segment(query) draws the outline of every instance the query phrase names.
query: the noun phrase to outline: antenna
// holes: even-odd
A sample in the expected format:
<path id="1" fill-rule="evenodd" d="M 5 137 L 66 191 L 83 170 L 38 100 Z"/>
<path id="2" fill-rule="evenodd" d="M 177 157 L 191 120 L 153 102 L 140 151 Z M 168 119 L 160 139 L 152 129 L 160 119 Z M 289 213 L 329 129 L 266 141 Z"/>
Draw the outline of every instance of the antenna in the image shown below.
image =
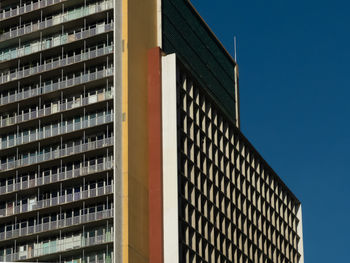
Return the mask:
<path id="1" fill-rule="evenodd" d="M 235 34 L 234 36 L 234 58 L 235 62 L 234 73 L 234 88 L 235 104 L 235 111 L 236 127 L 240 129 L 240 124 L 239 99 L 239 79 L 238 74 L 237 55 L 237 40 Z"/>
<path id="2" fill-rule="evenodd" d="M 237 43 L 236 36 L 234 36 L 234 57 L 236 63 L 237 61 Z"/>

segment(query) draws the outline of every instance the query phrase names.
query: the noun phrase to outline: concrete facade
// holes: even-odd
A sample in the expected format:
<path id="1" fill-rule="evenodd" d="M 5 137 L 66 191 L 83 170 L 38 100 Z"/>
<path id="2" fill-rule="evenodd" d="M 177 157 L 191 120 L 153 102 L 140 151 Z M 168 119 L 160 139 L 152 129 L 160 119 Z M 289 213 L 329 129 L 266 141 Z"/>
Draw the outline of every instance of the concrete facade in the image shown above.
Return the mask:
<path id="1" fill-rule="evenodd" d="M 179 60 L 177 66 L 177 109 L 178 170 L 179 248 L 180 262 L 296 262 L 303 262 L 301 208 L 300 202 L 285 185 L 249 142 L 235 125 L 226 115 Z M 164 178 L 169 176 L 165 173 Z"/>
<path id="2" fill-rule="evenodd" d="M 173 162 L 164 163 L 163 177 L 164 219 L 164 255 L 178 253 L 178 258 L 163 257 L 165 262 L 304 262 L 303 247 L 301 205 L 299 201 L 240 131 L 239 100 L 239 79 L 238 66 L 194 8 L 189 1 L 163 0 L 161 21 L 162 35 L 161 47 L 164 53 L 162 74 L 163 110 L 163 147 L 164 161 L 175 152 L 169 152 L 169 144 L 176 134 L 177 144 L 177 155 L 170 158 Z M 177 224 L 168 214 L 177 206 Z M 172 238 L 178 230 L 178 244 L 174 244 Z M 168 125 L 176 119 L 176 127 Z M 176 168 L 167 169 L 176 162 Z M 176 112 L 176 118 L 169 115 Z"/>

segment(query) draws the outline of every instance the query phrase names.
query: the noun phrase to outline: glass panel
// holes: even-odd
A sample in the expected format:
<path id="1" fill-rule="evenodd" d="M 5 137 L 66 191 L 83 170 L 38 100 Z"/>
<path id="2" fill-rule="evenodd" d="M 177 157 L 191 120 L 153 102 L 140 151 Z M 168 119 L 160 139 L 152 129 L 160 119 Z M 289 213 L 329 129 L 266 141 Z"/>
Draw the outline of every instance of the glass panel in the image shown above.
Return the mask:
<path id="1" fill-rule="evenodd" d="M 43 244 L 43 254 L 47 254 L 50 253 L 49 241 L 45 241 Z"/>

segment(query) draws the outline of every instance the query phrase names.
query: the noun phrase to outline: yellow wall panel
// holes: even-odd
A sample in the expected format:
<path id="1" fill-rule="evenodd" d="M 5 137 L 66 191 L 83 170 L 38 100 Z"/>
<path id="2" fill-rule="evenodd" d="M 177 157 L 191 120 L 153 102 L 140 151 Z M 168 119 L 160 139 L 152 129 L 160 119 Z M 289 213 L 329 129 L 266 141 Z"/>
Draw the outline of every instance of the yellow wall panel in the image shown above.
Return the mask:
<path id="1" fill-rule="evenodd" d="M 123 199 L 123 262 L 148 262 L 148 240 L 149 236 L 148 229 L 148 155 L 147 100 L 147 50 L 157 46 L 157 0 L 123 0 L 123 35 L 124 43 L 123 66 L 123 110 L 124 114 L 123 131 Z"/>

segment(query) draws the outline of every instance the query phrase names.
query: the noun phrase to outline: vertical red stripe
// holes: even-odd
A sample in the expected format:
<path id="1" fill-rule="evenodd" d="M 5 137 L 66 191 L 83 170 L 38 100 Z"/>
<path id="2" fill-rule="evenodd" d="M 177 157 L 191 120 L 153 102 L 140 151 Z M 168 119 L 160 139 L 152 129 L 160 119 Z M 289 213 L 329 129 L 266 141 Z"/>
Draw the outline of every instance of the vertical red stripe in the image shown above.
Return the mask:
<path id="1" fill-rule="evenodd" d="M 161 52 L 159 47 L 149 50 L 148 55 L 148 132 L 149 138 L 148 142 L 149 156 L 149 262 L 156 263 L 163 263 L 163 194 L 162 161 L 162 140 L 161 91 Z"/>

